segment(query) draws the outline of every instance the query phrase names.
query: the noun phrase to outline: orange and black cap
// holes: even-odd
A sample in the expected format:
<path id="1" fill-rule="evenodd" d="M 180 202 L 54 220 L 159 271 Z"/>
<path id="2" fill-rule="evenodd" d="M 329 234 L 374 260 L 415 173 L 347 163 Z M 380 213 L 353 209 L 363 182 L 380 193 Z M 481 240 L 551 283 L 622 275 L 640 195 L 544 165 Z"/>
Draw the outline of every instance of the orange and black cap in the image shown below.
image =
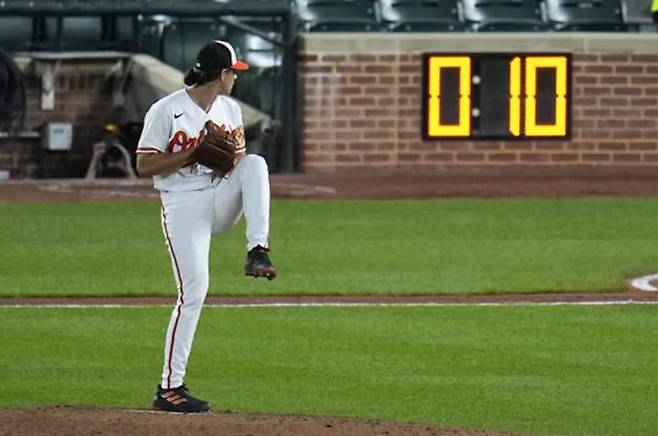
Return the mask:
<path id="1" fill-rule="evenodd" d="M 206 71 L 218 71 L 229 68 L 234 70 L 243 71 L 248 69 L 249 65 L 242 61 L 237 59 L 236 53 L 232 45 L 226 41 L 216 40 L 202 47 L 198 54 L 195 69 Z"/>

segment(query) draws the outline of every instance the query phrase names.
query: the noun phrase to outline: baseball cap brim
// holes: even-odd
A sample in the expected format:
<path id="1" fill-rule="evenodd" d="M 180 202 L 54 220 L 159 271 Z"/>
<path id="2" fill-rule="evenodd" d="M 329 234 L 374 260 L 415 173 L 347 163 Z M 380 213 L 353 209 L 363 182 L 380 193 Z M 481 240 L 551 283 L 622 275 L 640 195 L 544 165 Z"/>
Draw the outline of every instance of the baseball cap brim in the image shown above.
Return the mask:
<path id="1" fill-rule="evenodd" d="M 237 60 L 231 67 L 232 69 L 240 71 L 244 71 L 249 69 L 249 65 L 242 61 Z"/>

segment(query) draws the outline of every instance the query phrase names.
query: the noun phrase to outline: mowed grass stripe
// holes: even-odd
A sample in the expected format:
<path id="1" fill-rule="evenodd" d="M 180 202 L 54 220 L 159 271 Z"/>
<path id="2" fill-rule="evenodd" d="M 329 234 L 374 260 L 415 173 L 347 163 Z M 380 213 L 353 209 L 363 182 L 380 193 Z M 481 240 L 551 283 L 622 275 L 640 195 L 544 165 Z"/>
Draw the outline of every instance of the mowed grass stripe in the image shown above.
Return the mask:
<path id="1" fill-rule="evenodd" d="M 655 231 L 655 218 L 658 214 L 658 199 L 637 198 L 521 199 L 465 199 L 406 201 L 274 201 L 272 206 L 271 255 L 281 274 L 272 282 L 247 278 L 242 273 L 245 251 L 244 222 L 227 234 L 216 237 L 211 252 L 211 294 L 236 295 L 344 294 L 400 294 L 525 293 L 623 290 L 623 279 L 656 271 L 658 264 L 658 235 Z M 176 295 L 171 265 L 160 228 L 159 202 L 151 201 L 0 205 L 0 296 L 71 296 Z"/>
<path id="2" fill-rule="evenodd" d="M 519 432 L 540 435 L 653 435 L 658 425 L 655 409 L 658 387 L 655 376 L 658 366 L 658 310 L 657 306 L 631 306 L 589 307 L 501 307 L 321 308 L 205 309 L 198 329 L 186 380 L 196 394 L 213 400 L 217 410 L 357 416 Z M 4 388 L 0 406 L 7 407 L 53 404 L 88 405 L 147 408 L 160 374 L 164 333 L 171 309 L 157 308 L 101 309 L 6 309 L 1 312 Z"/>

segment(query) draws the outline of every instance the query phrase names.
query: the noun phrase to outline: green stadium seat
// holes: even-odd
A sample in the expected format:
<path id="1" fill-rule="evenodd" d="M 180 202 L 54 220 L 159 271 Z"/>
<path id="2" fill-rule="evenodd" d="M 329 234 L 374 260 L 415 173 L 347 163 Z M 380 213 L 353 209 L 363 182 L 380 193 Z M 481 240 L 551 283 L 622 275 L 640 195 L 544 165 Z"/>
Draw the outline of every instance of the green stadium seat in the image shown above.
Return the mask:
<path id="1" fill-rule="evenodd" d="M 28 50 L 32 47 L 34 19 L 30 16 L 0 16 L 0 46 L 7 51 L 12 52 Z"/>
<path id="2" fill-rule="evenodd" d="M 280 97 L 281 86 L 281 69 L 277 67 L 249 70 L 245 72 L 240 72 L 236 81 L 232 95 L 239 100 L 273 117 L 276 116 L 279 106 L 277 102 Z"/>
<path id="3" fill-rule="evenodd" d="M 163 61 L 168 64 L 184 72 L 191 68 L 196 61 L 196 57 L 199 51 L 204 45 L 220 36 L 218 21 L 213 20 L 199 19 L 187 19 L 173 22 L 165 26 L 162 36 L 162 41 L 160 54 Z"/>
<path id="4" fill-rule="evenodd" d="M 146 54 L 150 55 L 156 58 L 161 58 L 162 35 L 165 27 L 173 22 L 170 17 L 158 16 L 140 16 L 137 21 L 138 31 L 137 51 Z"/>
<path id="5" fill-rule="evenodd" d="M 104 32 L 104 22 L 103 17 L 97 16 L 68 16 L 62 18 L 61 25 L 61 38 L 60 40 L 62 49 L 77 50 L 92 50 L 101 48 L 103 46 Z"/>
<path id="6" fill-rule="evenodd" d="M 302 27 L 302 31 L 315 32 L 342 32 L 365 31 L 376 31 L 380 30 L 380 25 L 377 20 L 375 13 L 375 9 L 372 0 L 296 0 L 299 18 Z"/>
<path id="7" fill-rule="evenodd" d="M 627 31 L 627 26 L 623 21 L 621 0 L 545 0 L 546 6 L 547 18 L 555 30 L 562 31 Z"/>
<path id="8" fill-rule="evenodd" d="M 137 30 L 138 28 L 136 16 L 117 16 L 113 15 L 107 17 L 107 22 L 106 45 L 110 48 L 122 50 L 133 51 L 138 47 L 136 42 L 138 34 Z"/>
<path id="9" fill-rule="evenodd" d="M 259 70 L 251 68 L 248 70 L 243 72 L 239 72 L 238 76 L 233 88 L 232 95 L 237 99 L 261 111 L 261 101 L 259 89 L 262 85 L 259 81 Z"/>
<path id="10" fill-rule="evenodd" d="M 621 10 L 625 13 L 624 20 L 629 27 L 629 29 L 642 32 L 656 32 L 656 25 L 653 20 L 651 10 L 651 5 L 649 1 L 645 0 L 625 0 L 622 4 L 623 9 Z"/>
<path id="11" fill-rule="evenodd" d="M 422 32 L 445 31 L 464 31 L 464 25 L 460 21 L 456 0 L 379 0 L 381 14 L 381 18 L 387 29 L 394 32 Z"/>
<path id="12" fill-rule="evenodd" d="M 259 85 L 258 90 L 260 102 L 259 109 L 264 112 L 270 114 L 271 116 L 275 116 L 277 109 L 277 96 L 280 90 L 279 87 L 281 82 L 279 77 L 281 72 L 280 68 L 273 67 L 264 69 L 258 74 L 258 81 Z"/>
<path id="13" fill-rule="evenodd" d="M 539 31 L 546 30 L 547 27 L 542 18 L 542 12 L 540 4 L 537 0 L 462 0 L 464 19 L 473 31 Z"/>
<path id="14" fill-rule="evenodd" d="M 273 67 L 281 65 L 282 57 L 281 48 L 260 36 L 232 26 L 227 26 L 225 38 L 233 44 L 239 56 L 253 68 L 261 69 Z M 252 27 L 271 39 L 281 38 L 281 30 L 278 22 L 271 20 L 241 20 L 239 23 Z"/>
<path id="15" fill-rule="evenodd" d="M 240 24 L 250 27 L 268 38 L 266 39 L 257 34 L 228 24 L 224 37 L 234 45 L 238 56 L 250 65 L 249 70 L 239 73 L 233 92 L 233 96 L 261 111 L 273 116 L 275 109 L 275 91 L 282 60 L 282 48 L 268 40 L 280 38 L 283 30 L 279 21 L 271 19 L 257 19 L 253 17 L 246 17 L 239 20 Z M 235 21 L 239 17 L 229 17 Z"/>
<path id="16" fill-rule="evenodd" d="M 59 27 L 60 29 L 60 18 L 53 16 L 39 16 L 35 18 L 36 23 L 35 25 L 34 38 L 39 50 L 56 50 L 60 48 Z"/>
<path id="17" fill-rule="evenodd" d="M 44 19 L 45 29 L 44 37 L 40 42 L 42 46 L 56 49 L 67 50 L 97 50 L 103 47 L 104 27 L 104 21 L 102 16 L 63 16 L 55 17 L 51 16 Z"/>

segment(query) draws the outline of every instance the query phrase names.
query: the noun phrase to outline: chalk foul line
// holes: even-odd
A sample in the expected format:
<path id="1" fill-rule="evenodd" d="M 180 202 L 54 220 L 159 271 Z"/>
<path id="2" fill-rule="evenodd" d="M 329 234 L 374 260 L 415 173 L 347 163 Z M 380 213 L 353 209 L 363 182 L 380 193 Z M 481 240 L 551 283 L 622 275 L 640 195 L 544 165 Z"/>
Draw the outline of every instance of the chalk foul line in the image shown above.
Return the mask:
<path id="1" fill-rule="evenodd" d="M 605 300 L 601 301 L 559 301 L 543 302 L 539 301 L 533 302 L 483 302 L 461 303 L 419 302 L 413 302 L 405 303 L 401 302 L 391 303 L 364 302 L 360 303 L 344 302 L 284 303 L 269 303 L 205 304 L 204 308 L 228 308 L 232 309 L 259 308 L 288 308 L 341 307 L 345 308 L 362 307 L 488 307 L 521 306 L 594 306 L 631 305 L 658 305 L 658 300 L 641 301 L 637 300 Z M 87 308 L 132 308 L 165 307 L 170 308 L 171 304 L 137 304 L 133 305 L 123 304 L 96 304 L 92 305 L 86 304 L 2 304 L 0 308 L 64 308 L 68 309 Z"/>

